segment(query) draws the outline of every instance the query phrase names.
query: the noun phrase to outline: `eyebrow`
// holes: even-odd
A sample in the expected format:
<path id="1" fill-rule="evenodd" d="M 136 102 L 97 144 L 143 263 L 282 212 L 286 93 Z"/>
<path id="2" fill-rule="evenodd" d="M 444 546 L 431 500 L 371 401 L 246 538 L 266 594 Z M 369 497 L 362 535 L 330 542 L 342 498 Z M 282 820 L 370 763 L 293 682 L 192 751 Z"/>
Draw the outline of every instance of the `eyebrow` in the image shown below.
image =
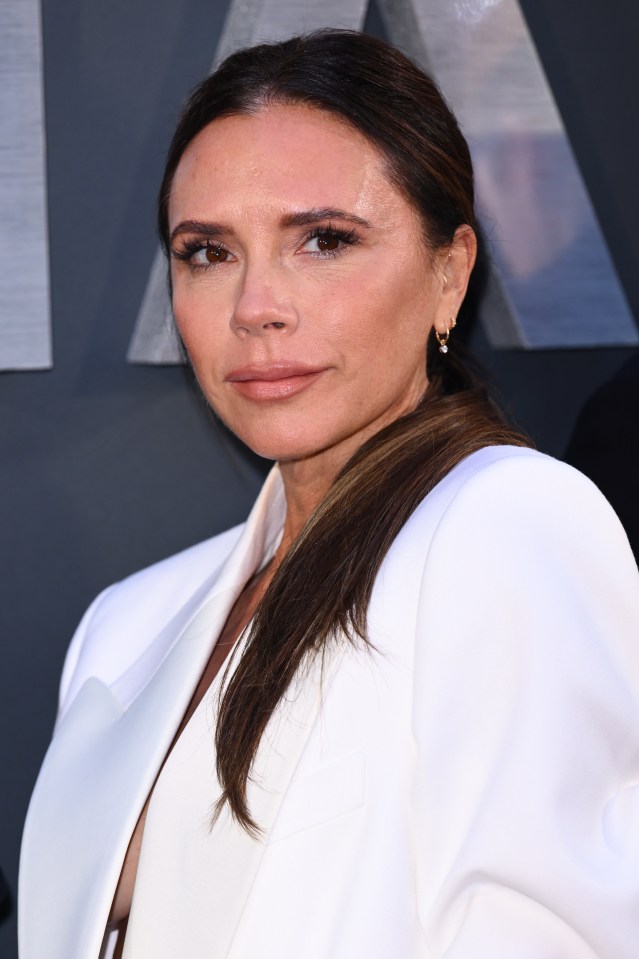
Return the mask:
<path id="1" fill-rule="evenodd" d="M 281 221 L 282 227 L 311 225 L 322 220 L 328 220 L 339 219 L 359 225 L 366 228 L 370 228 L 371 224 L 366 220 L 354 214 L 349 213 L 338 208 L 325 207 L 321 208 L 314 208 L 284 215 Z"/>
<path id="2" fill-rule="evenodd" d="M 227 228 L 222 225 L 209 222 L 205 222 L 194 220 L 186 220 L 179 223 L 170 235 L 170 240 L 171 244 L 179 236 L 185 233 L 211 237 L 221 235 L 229 232 Z"/>
<path id="3" fill-rule="evenodd" d="M 340 220 L 352 223 L 369 229 L 371 225 L 367 220 L 338 208 L 326 207 L 321 207 L 285 214 L 280 221 L 280 225 L 286 227 L 306 226 L 325 220 Z M 232 233 L 231 229 L 223 224 L 193 220 L 186 220 L 179 223 L 169 236 L 171 244 L 179 236 L 185 233 L 211 237 Z"/>

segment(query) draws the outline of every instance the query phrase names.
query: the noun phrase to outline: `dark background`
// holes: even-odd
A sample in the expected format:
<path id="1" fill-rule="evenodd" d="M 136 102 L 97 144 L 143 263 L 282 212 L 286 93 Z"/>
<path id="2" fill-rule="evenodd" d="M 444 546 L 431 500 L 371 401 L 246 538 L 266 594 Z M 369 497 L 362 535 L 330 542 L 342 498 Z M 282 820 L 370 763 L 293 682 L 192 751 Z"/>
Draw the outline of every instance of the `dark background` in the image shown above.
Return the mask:
<path id="1" fill-rule="evenodd" d="M 246 515 L 268 465 L 248 457 L 217 427 L 193 391 L 186 370 L 126 365 L 125 356 L 156 247 L 153 206 L 167 142 L 184 95 L 210 68 L 228 4 L 223 0 L 43 0 L 46 118 L 55 369 L 47 372 L 0 374 L 0 526 L 4 544 L 0 585 L 0 634 L 3 639 L 3 666 L 0 674 L 2 799 L 0 860 L 15 899 L 19 839 L 29 796 L 52 729 L 59 673 L 68 640 L 85 607 L 101 588 L 137 569 L 240 521 Z M 639 209 L 637 104 L 639 12 L 634 0 L 522 0 L 523 7 L 635 316 L 639 316 L 639 236 L 635 223 Z M 628 350 L 493 352 L 477 327 L 470 335 L 474 348 L 493 375 L 508 407 L 544 451 L 562 456 L 584 401 L 633 354 Z M 0 928 L 0 957 L 15 958 L 14 908 Z M 380 21 L 373 6 L 365 29 L 383 36 Z"/>

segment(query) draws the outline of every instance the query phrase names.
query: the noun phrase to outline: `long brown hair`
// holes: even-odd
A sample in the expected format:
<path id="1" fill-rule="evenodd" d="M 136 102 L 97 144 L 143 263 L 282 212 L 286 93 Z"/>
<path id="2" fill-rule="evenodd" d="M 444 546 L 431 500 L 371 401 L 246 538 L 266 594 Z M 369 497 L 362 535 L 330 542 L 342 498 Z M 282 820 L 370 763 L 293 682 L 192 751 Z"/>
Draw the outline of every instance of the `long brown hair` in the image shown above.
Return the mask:
<path id="1" fill-rule="evenodd" d="M 423 498 L 463 458 L 484 446 L 504 444 L 529 445 L 528 441 L 508 424 L 470 364 L 451 349 L 444 361 L 431 334 L 427 352 L 429 386 L 419 407 L 370 438 L 346 464 L 325 498 L 308 521 L 271 582 L 255 614 L 245 648 L 221 699 L 216 736 L 218 777 L 223 789 L 217 808 L 228 802 L 234 816 L 251 834 L 258 831 L 247 804 L 247 780 L 264 729 L 302 663 L 340 637 L 366 642 L 366 613 L 377 572 L 394 538 Z M 174 174 L 186 147 L 205 126 L 220 117 L 256 112 L 269 103 L 302 103 L 339 116 L 365 135 L 384 157 L 389 178 L 421 216 L 425 243 L 432 252 L 451 245 L 456 229 L 465 223 L 475 228 L 472 166 L 467 144 L 435 83 L 400 52 L 378 40 L 355 32 L 330 30 L 243 50 L 231 56 L 192 93 L 171 143 L 159 198 L 158 227 L 165 249 L 169 253 L 168 204 Z"/>

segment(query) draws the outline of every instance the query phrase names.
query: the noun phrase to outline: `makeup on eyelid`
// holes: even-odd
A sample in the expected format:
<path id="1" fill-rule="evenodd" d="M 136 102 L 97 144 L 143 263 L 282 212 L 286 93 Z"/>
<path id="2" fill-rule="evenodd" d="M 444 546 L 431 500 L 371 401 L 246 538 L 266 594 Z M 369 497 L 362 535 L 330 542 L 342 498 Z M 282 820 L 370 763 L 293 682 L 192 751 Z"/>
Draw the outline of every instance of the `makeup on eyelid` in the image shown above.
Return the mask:
<path id="1" fill-rule="evenodd" d="M 221 263 L 229 262 L 232 253 L 224 244 L 207 239 L 203 240 L 185 237 L 181 242 L 181 247 L 172 247 L 171 255 L 174 260 L 187 263 L 194 270 L 206 270 Z M 305 251 L 308 255 L 312 255 L 318 258 L 329 258 L 337 256 L 344 252 L 349 247 L 358 243 L 360 238 L 354 229 L 343 229 L 330 223 L 328 226 L 319 226 L 314 229 L 306 236 L 301 244 L 300 254 L 306 245 L 314 240 L 318 241 L 318 249 Z M 205 262 L 196 259 L 199 253 L 204 253 Z"/>

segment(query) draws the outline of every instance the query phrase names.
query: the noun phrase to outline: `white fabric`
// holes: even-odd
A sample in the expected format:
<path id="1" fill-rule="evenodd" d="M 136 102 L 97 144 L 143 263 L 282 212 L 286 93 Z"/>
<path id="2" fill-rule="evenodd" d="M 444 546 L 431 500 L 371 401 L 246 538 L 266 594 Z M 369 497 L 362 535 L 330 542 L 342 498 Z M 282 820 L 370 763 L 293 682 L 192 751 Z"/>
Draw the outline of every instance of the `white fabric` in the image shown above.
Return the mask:
<path id="1" fill-rule="evenodd" d="M 127 930 L 124 958 L 160 954 L 189 957 L 215 955 L 217 932 L 206 919 L 201 923 L 193 918 L 209 916 L 211 898 L 225 875 L 217 858 L 211 822 L 217 785 L 214 769 L 215 756 L 213 746 L 217 694 L 222 673 L 219 673 L 209 691 L 197 708 L 169 756 L 154 788 L 144 827 L 144 839 L 139 861 L 133 902 Z"/>
<path id="2" fill-rule="evenodd" d="M 174 815 L 157 817 L 154 835 L 170 829 L 173 861 L 155 866 L 126 959 L 253 959 L 257 956 L 291 959 L 635 959 L 639 952 L 639 574 L 617 518 L 592 484 L 572 469 L 529 450 L 489 448 L 466 459 L 426 498 L 398 535 L 376 579 L 367 625 L 374 652 L 343 644 L 321 677 L 318 670 L 300 680 L 266 729 L 248 799 L 267 837 L 256 843 L 223 814 L 210 834 L 205 820 L 200 835 L 208 855 L 206 874 L 179 857 L 180 831 L 198 828 Z M 283 507 L 278 472 L 271 475 L 246 527 L 142 573 L 107 593 L 84 621 L 65 670 L 61 720 L 36 787 L 25 830 L 20 896 L 21 959 L 95 959 L 129 836 L 215 638 L 238 591 L 281 526 Z M 209 766 L 199 753 L 196 815 L 216 788 L 211 751 Z M 205 707 L 182 748 L 213 749 Z"/>

